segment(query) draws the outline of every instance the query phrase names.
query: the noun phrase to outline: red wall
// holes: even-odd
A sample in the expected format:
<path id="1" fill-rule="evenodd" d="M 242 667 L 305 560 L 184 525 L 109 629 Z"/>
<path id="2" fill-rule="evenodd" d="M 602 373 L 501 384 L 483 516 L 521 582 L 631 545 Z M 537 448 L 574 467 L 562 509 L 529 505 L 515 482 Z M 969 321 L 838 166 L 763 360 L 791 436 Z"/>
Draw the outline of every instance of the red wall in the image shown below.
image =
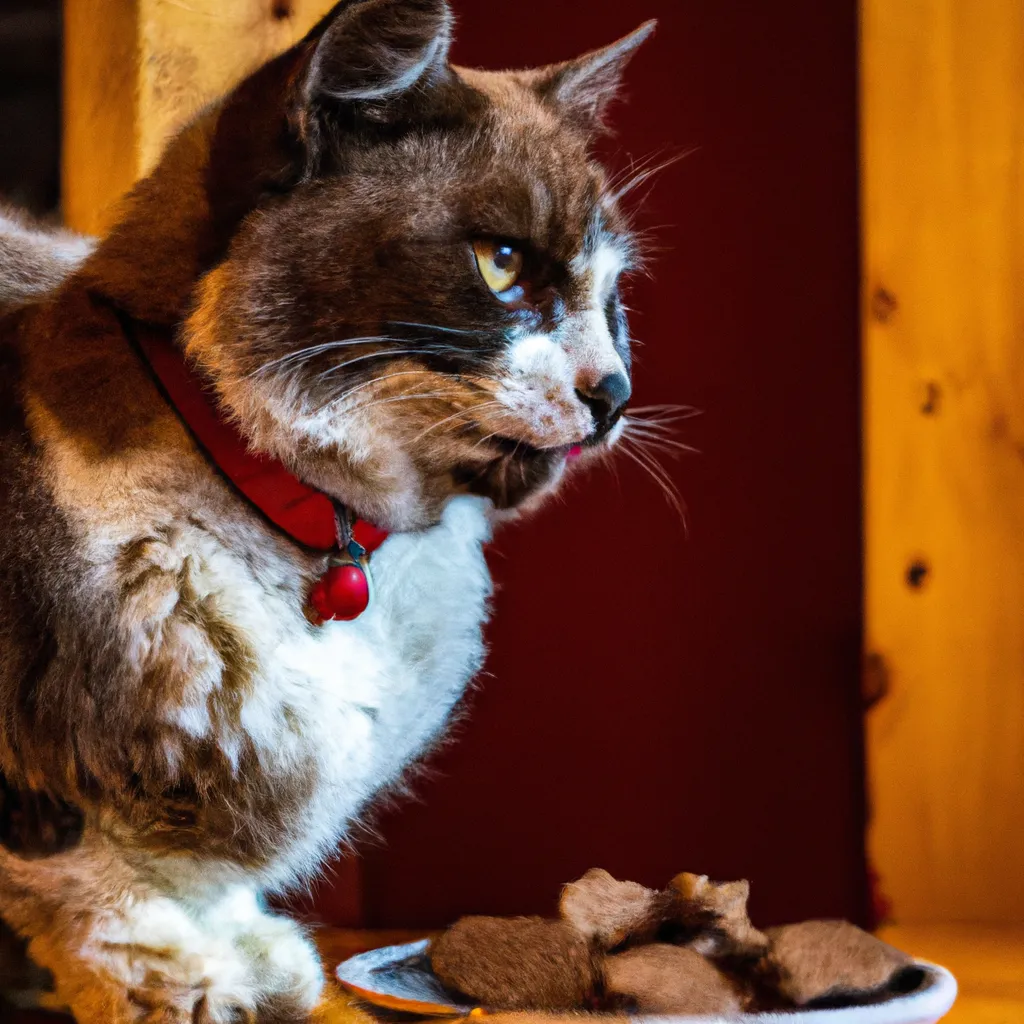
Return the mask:
<path id="1" fill-rule="evenodd" d="M 688 506 L 688 535 L 647 478 L 622 458 L 617 477 L 602 471 L 538 518 L 500 536 L 493 562 L 500 586 L 488 672 L 458 741 L 433 760 L 436 776 L 415 786 L 422 803 L 405 802 L 378 822 L 386 844 L 364 847 L 364 921 L 372 926 L 438 926 L 465 912 L 549 912 L 561 884 L 594 864 L 653 885 L 684 869 L 754 881 L 754 912 L 764 923 L 821 914 L 865 918 L 862 759 L 858 683 L 861 622 L 855 72 L 856 5 L 818 0 L 642 0 L 634 4 L 532 0 L 497 6 L 462 0 L 457 60 L 495 67 L 547 62 L 605 43 L 651 16 L 661 19 L 659 32 L 637 57 L 629 76 L 630 103 L 617 108 L 618 150 L 633 154 L 698 146 L 698 152 L 663 174 L 640 219 L 662 230 L 654 283 L 639 282 L 631 299 L 638 349 L 636 403 L 684 402 L 704 410 L 679 435 L 703 452 L 671 466 Z"/>

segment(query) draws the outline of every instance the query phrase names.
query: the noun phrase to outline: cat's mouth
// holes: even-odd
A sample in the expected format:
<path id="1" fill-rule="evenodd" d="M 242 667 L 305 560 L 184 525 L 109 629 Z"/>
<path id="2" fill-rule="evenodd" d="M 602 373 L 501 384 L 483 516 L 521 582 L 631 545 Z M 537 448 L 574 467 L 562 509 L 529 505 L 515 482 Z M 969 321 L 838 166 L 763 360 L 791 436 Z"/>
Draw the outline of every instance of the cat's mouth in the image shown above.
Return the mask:
<path id="1" fill-rule="evenodd" d="M 599 431 L 578 442 L 543 447 L 532 444 L 524 440 L 497 434 L 489 438 L 487 444 L 493 456 L 484 466 L 477 465 L 460 467 L 453 474 L 456 481 L 473 493 L 489 497 L 497 509 L 511 509 L 522 505 L 557 482 L 567 465 L 584 452 L 602 448 L 614 443 L 619 430 Z"/>
<path id="2" fill-rule="evenodd" d="M 588 436 L 572 442 L 549 446 L 537 446 L 523 440 L 496 434 L 488 441 L 501 457 L 529 460 L 534 459 L 545 459 L 574 458 L 584 450 L 597 448 L 614 443 L 621 431 L 617 422 L 605 429 L 597 430 Z"/>
<path id="3" fill-rule="evenodd" d="M 572 449 L 581 447 L 584 442 L 557 446 L 539 447 L 518 439 L 497 435 L 490 439 L 494 447 L 501 456 L 511 458 L 518 458 L 526 460 L 537 458 L 547 459 L 567 456 Z"/>
<path id="4" fill-rule="evenodd" d="M 497 509 L 510 509 L 518 507 L 535 495 L 544 491 L 557 480 L 574 446 L 566 445 L 540 447 L 523 440 L 501 435 L 495 435 L 487 439 L 487 460 L 482 466 L 479 462 L 458 466 L 453 471 L 453 478 L 456 484 L 467 489 L 471 493 L 489 497 Z"/>

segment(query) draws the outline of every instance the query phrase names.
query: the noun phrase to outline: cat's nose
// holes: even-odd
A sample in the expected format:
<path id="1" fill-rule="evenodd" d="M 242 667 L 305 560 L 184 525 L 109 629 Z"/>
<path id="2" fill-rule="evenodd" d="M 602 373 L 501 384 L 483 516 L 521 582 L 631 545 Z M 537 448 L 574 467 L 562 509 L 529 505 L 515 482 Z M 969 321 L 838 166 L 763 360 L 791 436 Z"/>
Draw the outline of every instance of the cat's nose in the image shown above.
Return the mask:
<path id="1" fill-rule="evenodd" d="M 594 386 L 585 390 L 576 389 L 576 394 L 580 401 L 590 409 L 594 418 L 598 434 L 606 433 L 619 419 L 625 406 L 631 395 L 631 385 L 629 380 L 622 372 L 614 372 L 605 376 Z"/>

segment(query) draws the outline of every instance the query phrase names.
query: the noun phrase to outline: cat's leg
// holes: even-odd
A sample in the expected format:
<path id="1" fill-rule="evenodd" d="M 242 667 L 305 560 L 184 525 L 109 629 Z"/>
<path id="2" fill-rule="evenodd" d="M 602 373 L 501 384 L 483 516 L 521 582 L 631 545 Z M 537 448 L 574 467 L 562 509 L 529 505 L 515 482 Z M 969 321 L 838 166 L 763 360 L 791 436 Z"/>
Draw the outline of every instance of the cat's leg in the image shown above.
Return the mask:
<path id="1" fill-rule="evenodd" d="M 35 964 L 53 976 L 53 1001 L 69 1008 L 80 1024 L 228 1024 L 257 1020 L 259 996 L 250 962 L 239 949 L 230 930 L 210 928 L 195 904 L 151 882 L 151 873 L 125 861 L 106 839 L 87 830 L 79 848 L 40 860 L 26 860 L 0 850 L 0 902 L 5 920 L 28 942 L 27 952 Z"/>

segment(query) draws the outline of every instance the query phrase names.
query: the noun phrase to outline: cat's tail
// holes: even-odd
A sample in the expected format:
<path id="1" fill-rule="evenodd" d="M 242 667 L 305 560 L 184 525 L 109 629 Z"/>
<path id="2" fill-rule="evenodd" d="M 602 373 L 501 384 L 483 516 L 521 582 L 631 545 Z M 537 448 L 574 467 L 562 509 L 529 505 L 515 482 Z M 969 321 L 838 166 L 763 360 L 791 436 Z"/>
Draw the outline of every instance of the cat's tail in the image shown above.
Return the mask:
<path id="1" fill-rule="evenodd" d="M 61 229 L 48 229 L 32 223 L 26 216 L 11 208 L 0 205 L 0 311 L 40 296 L 56 288 L 90 253 L 94 244 L 92 240 Z"/>

